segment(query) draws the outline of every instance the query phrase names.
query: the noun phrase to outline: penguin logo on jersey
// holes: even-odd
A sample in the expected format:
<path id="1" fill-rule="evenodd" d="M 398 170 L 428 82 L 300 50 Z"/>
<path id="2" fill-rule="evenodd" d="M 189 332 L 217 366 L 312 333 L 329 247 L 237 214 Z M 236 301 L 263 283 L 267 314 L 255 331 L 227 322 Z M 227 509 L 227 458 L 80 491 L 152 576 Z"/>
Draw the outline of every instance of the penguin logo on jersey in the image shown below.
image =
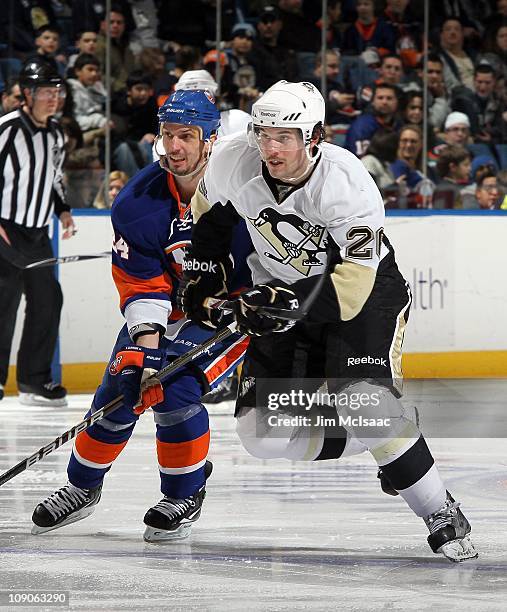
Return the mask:
<path id="1" fill-rule="evenodd" d="M 250 218 L 248 220 L 276 251 L 276 255 L 270 252 L 265 252 L 264 256 L 285 265 L 290 265 L 303 275 L 308 276 L 314 266 L 322 266 L 325 262 L 320 260 L 318 255 L 326 251 L 326 240 L 324 227 L 319 225 L 313 225 L 308 221 L 302 219 L 295 214 L 282 214 L 272 208 L 264 208 L 256 219 Z"/>

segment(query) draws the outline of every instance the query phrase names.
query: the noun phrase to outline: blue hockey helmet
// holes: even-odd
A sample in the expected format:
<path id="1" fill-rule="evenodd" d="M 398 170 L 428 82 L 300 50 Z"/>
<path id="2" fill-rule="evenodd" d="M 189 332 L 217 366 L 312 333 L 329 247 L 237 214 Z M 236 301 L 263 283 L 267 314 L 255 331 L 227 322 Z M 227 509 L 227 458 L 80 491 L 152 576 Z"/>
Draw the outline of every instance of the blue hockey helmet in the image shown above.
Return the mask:
<path id="1" fill-rule="evenodd" d="M 220 113 L 215 104 L 212 97 L 208 92 L 199 90 L 178 90 L 170 96 L 158 111 L 158 118 L 160 123 L 174 123 L 186 125 L 193 125 L 201 128 L 203 141 L 209 141 L 212 135 L 215 135 L 220 125 Z"/>

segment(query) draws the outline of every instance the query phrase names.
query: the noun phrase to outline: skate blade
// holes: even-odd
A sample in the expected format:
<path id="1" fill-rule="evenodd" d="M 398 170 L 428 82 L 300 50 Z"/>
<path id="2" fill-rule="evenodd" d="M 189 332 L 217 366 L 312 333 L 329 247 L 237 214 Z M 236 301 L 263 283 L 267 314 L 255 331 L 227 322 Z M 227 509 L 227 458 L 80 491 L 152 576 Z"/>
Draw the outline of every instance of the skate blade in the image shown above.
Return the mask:
<path id="1" fill-rule="evenodd" d="M 478 552 L 476 551 L 469 535 L 463 536 L 463 538 L 449 542 L 441 546 L 437 551 L 437 553 L 441 553 L 448 559 L 453 562 L 460 562 L 478 557 Z"/>
<path id="2" fill-rule="evenodd" d="M 23 405 L 31 406 L 54 407 L 64 407 L 68 406 L 66 398 L 56 399 L 49 399 L 42 396 L 30 393 L 24 393 L 20 392 L 18 398 L 19 396 L 19 402 Z"/>
<path id="3" fill-rule="evenodd" d="M 72 515 L 72 516 L 58 524 L 50 527 L 43 527 L 39 526 L 34 523 L 31 530 L 32 535 L 39 535 L 45 533 L 49 531 L 55 530 L 78 521 L 83 519 L 91 515 L 95 510 L 95 505 L 90 507 L 82 509 L 82 510 Z"/>
<path id="4" fill-rule="evenodd" d="M 147 525 L 143 537 L 145 541 L 150 543 L 155 542 L 166 542 L 180 540 L 184 539 L 190 536 L 192 528 L 191 523 L 187 523 L 179 526 L 176 530 L 167 531 L 151 527 Z"/>

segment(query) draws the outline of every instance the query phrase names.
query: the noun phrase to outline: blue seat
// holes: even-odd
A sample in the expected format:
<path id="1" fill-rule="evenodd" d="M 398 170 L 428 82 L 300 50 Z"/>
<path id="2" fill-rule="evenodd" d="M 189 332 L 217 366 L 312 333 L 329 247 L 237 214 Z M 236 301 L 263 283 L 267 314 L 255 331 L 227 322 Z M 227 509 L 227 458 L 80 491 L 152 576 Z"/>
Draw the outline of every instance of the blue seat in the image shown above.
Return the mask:
<path id="1" fill-rule="evenodd" d="M 492 149 L 489 145 L 480 143 L 481 144 L 471 144 L 467 145 L 468 150 L 471 152 L 473 157 L 486 156 L 493 157 L 494 159 L 494 154 Z"/>
<path id="2" fill-rule="evenodd" d="M 297 52 L 297 61 L 299 73 L 299 77 L 301 81 L 310 80 L 314 78 L 313 71 L 315 67 L 315 62 L 316 54 L 311 52 Z"/>
<path id="3" fill-rule="evenodd" d="M 500 164 L 500 168 L 503 170 L 507 169 L 507 144 L 497 144 L 495 147 L 498 159 Z"/>
<path id="4" fill-rule="evenodd" d="M 6 80 L 12 75 L 17 76 L 22 68 L 22 63 L 20 59 L 16 58 L 0 58 L 0 73 L 4 80 Z"/>

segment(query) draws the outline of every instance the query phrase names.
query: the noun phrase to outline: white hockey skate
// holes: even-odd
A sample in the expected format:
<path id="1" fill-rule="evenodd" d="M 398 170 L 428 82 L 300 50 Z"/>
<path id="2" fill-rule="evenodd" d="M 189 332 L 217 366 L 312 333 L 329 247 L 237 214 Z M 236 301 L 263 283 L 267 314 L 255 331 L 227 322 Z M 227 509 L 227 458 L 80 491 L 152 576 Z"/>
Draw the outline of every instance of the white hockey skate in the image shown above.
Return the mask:
<path id="1" fill-rule="evenodd" d="M 436 512 L 424 518 L 424 520 L 430 532 L 427 540 L 434 553 L 441 553 L 449 560 L 455 562 L 459 562 L 478 557 L 478 553 L 475 549 L 470 537 L 471 527 L 468 521 L 459 508 L 460 504 L 453 499 L 448 491 L 445 504 Z"/>
<path id="2" fill-rule="evenodd" d="M 192 524 L 200 517 L 202 506 L 205 496 L 205 485 L 193 495 L 183 499 L 175 499 L 164 496 L 160 502 L 148 510 L 144 517 L 144 521 L 146 528 L 143 537 L 146 542 L 160 542 L 180 540 L 187 538 L 191 534 Z M 211 461 L 206 461 L 205 468 L 205 478 L 208 478 L 212 471 L 213 467 Z"/>
<path id="3" fill-rule="evenodd" d="M 37 535 L 53 530 L 78 521 L 85 518 L 93 513 L 96 505 L 100 500 L 102 485 L 91 489 L 83 489 L 68 483 L 53 493 L 47 498 L 37 505 L 32 516 L 33 525 L 31 533 Z"/>

